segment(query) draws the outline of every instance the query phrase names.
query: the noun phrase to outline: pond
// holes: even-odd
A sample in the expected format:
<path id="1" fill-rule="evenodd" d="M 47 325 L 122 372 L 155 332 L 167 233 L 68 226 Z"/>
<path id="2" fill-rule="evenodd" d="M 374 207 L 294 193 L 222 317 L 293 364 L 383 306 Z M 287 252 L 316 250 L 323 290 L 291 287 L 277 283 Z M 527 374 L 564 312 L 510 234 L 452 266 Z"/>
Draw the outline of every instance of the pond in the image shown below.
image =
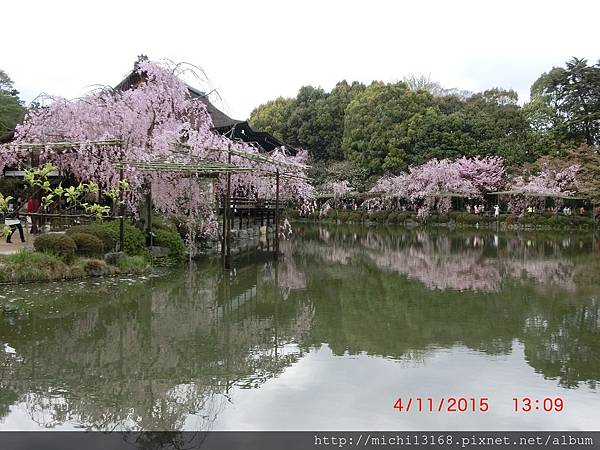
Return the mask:
<path id="1" fill-rule="evenodd" d="M 0 287 L 0 430 L 70 429 L 131 430 L 378 430 L 543 429 L 600 430 L 600 242 L 590 234 L 552 234 L 319 226 L 298 224 L 291 239 L 281 244 L 283 255 L 276 264 L 265 251 L 238 257 L 226 272 L 218 259 L 153 276 Z M 532 398 L 532 410 L 516 412 L 513 398 Z M 466 398 L 466 411 L 451 411 L 451 398 Z M 393 409 L 399 397 L 403 400 L 404 410 Z M 411 398 L 413 410 L 405 411 Z"/>

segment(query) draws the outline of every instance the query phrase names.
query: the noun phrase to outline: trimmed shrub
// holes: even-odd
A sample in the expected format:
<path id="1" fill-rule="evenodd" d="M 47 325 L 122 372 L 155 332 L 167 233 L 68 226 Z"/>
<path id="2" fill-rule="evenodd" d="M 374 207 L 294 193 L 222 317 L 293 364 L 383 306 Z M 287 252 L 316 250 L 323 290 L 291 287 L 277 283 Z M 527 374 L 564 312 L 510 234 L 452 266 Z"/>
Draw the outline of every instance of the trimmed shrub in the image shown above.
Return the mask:
<path id="1" fill-rule="evenodd" d="M 70 234 L 70 236 L 76 244 L 77 248 L 76 253 L 83 256 L 98 256 L 104 254 L 104 245 L 102 240 L 95 236 L 90 234 L 84 233 L 74 233 Z"/>
<path id="2" fill-rule="evenodd" d="M 144 232 L 129 223 L 124 223 L 124 248 L 121 250 L 130 255 L 140 255 L 146 253 Z M 119 241 L 120 224 L 119 221 L 115 221 L 102 224 L 101 227 L 108 232 L 110 236 L 115 242 Z"/>
<path id="3" fill-rule="evenodd" d="M 103 260 L 91 259 L 85 262 L 83 266 L 83 270 L 88 276 L 95 277 L 99 277 L 110 273 L 109 268 Z"/>
<path id="4" fill-rule="evenodd" d="M 159 229 L 154 231 L 155 237 L 155 243 L 156 245 L 169 248 L 170 251 L 169 256 L 180 260 L 183 256 L 185 251 L 184 243 L 178 232 L 171 230 Z"/>
<path id="5" fill-rule="evenodd" d="M 112 237 L 110 232 L 101 224 L 97 223 L 91 224 L 74 226 L 65 231 L 69 235 L 79 233 L 83 233 L 91 235 L 96 237 L 102 241 L 103 245 L 103 253 L 111 252 L 115 246 L 115 241 Z"/>
<path id="6" fill-rule="evenodd" d="M 51 253 L 58 255 L 65 261 L 71 261 L 74 257 L 77 247 L 75 241 L 70 237 L 64 234 L 54 233 L 47 233 L 36 238 L 34 242 L 34 247 L 36 251 Z"/>

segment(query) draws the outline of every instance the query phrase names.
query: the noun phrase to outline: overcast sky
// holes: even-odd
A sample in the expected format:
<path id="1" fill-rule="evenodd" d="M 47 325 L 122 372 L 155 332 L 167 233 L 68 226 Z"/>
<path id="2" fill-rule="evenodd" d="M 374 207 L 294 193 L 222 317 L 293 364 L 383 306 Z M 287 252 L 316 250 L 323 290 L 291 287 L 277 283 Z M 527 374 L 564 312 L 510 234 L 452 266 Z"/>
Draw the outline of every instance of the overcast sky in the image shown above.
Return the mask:
<path id="1" fill-rule="evenodd" d="M 278 96 L 294 96 L 300 86 L 309 84 L 330 90 L 339 79 L 358 80 L 367 83 L 373 80 L 395 81 L 409 74 L 426 74 L 443 85 L 474 91 L 497 86 L 516 89 L 522 102 L 527 99 L 530 85 L 542 73 L 574 56 L 583 57 L 594 63 L 600 58 L 598 31 L 600 2 L 575 0 L 434 1 L 425 0 L 367 1 L 336 0 L 266 1 L 143 1 L 36 1 L 8 0 L 0 9 L 0 68 L 7 72 L 27 102 L 42 92 L 71 98 L 79 96 L 97 84 L 115 85 L 128 73 L 138 54 L 147 54 L 152 61 L 167 58 L 177 62 L 189 62 L 202 68 L 224 101 L 220 106 L 236 119 L 247 118 L 253 107 Z"/>

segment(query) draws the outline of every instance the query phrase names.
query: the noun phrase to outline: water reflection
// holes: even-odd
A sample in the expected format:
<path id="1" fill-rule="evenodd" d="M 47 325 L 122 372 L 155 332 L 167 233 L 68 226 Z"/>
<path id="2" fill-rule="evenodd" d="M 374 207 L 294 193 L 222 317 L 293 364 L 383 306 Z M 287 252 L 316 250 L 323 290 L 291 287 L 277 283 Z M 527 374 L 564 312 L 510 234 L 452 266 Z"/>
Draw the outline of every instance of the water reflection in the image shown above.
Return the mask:
<path id="1" fill-rule="evenodd" d="M 600 376 L 600 256 L 589 237 L 456 232 L 391 231 L 345 227 L 330 228 L 299 226 L 292 241 L 281 243 L 284 256 L 277 262 L 264 258 L 238 260 L 231 271 L 224 272 L 219 264 L 206 263 L 165 276 L 127 280 L 6 287 L 1 291 L 0 342 L 0 415 L 5 421 L 1 426 L 60 428 L 64 425 L 96 429 L 142 429 L 146 430 L 213 429 L 236 401 L 232 393 L 248 390 L 262 391 L 267 382 L 276 379 L 325 346 L 338 361 L 363 354 L 399 362 L 393 370 L 404 370 L 404 362 L 428 370 L 426 362 L 443 349 L 467 348 L 487 357 L 512 355 L 547 378 L 555 389 L 596 389 Z M 377 393 L 376 372 L 368 373 L 366 381 L 355 377 Z M 463 380 L 448 378 L 447 386 L 459 385 Z M 305 396 L 306 405 L 319 401 Z"/>
<path id="2" fill-rule="evenodd" d="M 188 415 L 201 411 L 196 424 L 199 429 L 209 429 L 227 401 L 227 394 L 231 387 L 256 388 L 302 356 L 302 351 L 292 344 L 300 340 L 309 330 L 314 310 L 305 303 L 276 304 L 280 297 L 271 284 L 260 281 L 269 275 L 251 264 L 226 273 L 213 266 L 200 267 L 163 278 L 133 283 L 125 287 L 115 282 L 92 287 L 84 283 L 60 296 L 40 300 L 41 287 L 25 296 L 17 289 L 12 295 L 21 299 L 21 304 L 5 307 L 0 334 L 0 340 L 16 350 L 12 353 L 2 352 L 0 413 L 7 413 L 11 404 L 20 401 L 34 423 L 47 428 L 66 422 L 76 422 L 93 429 L 119 428 L 153 430 L 180 429 Z M 25 298 L 35 298 L 35 306 L 28 307 L 22 303 Z"/>
<path id="3" fill-rule="evenodd" d="M 348 227 L 339 227 L 335 230 L 320 227 L 317 233 L 306 232 L 305 237 L 310 236 L 319 239 L 306 239 L 300 246 L 305 254 L 312 254 L 328 262 L 348 265 L 359 257 L 383 270 L 394 272 L 419 281 L 431 289 L 449 289 L 494 292 L 500 291 L 504 282 L 518 280 L 529 280 L 545 286 L 553 286 L 568 290 L 575 290 L 580 284 L 578 280 L 594 273 L 600 266 L 598 259 L 594 254 L 594 240 L 592 236 L 564 237 L 537 234 L 450 232 L 446 230 L 441 232 L 417 230 L 399 233 L 384 229 L 363 230 L 360 234 Z M 592 266 L 587 266 L 583 260 L 587 256 Z"/>

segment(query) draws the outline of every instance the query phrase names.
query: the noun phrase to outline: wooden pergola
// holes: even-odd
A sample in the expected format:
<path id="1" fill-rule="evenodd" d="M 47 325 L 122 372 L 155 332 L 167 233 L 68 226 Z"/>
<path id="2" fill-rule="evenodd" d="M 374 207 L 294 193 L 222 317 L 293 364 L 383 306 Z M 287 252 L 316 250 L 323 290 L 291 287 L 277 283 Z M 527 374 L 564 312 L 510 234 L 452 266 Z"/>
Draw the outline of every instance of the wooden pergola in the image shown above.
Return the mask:
<path id="1" fill-rule="evenodd" d="M 594 202 L 589 199 L 590 198 L 579 196 L 573 196 L 564 194 L 549 192 L 540 192 L 530 191 L 515 189 L 516 190 L 511 190 L 492 192 L 488 193 L 491 195 L 496 195 L 497 200 L 497 204 L 499 204 L 499 200 L 501 195 L 513 196 L 522 195 L 520 196 L 529 197 L 544 198 L 544 204 L 548 198 L 557 199 L 577 201 L 588 201 L 591 205 L 591 216 L 593 220 L 595 227 L 596 223 L 595 210 L 596 206 Z"/>
<path id="2" fill-rule="evenodd" d="M 231 235 L 233 219 L 232 212 L 236 210 L 237 199 L 232 202 L 231 187 L 231 176 L 236 174 L 262 172 L 264 176 L 275 178 L 276 188 L 275 192 L 274 219 L 275 224 L 274 251 L 275 258 L 279 255 L 280 178 L 292 178 L 310 181 L 310 179 L 292 172 L 287 172 L 279 169 L 304 169 L 308 166 L 289 163 L 274 159 L 266 155 L 235 150 L 229 147 L 227 151 L 228 157 L 228 162 L 224 163 L 194 156 L 184 151 L 173 151 L 172 156 L 154 160 L 122 160 L 114 162 L 113 167 L 120 169 L 120 180 L 124 179 L 124 170 L 129 167 L 148 172 L 166 172 L 179 173 L 189 176 L 195 176 L 201 178 L 215 178 L 223 174 L 227 174 L 227 185 L 225 198 L 223 204 L 223 218 L 221 251 L 226 267 L 229 262 L 231 247 Z M 232 155 L 251 161 L 270 164 L 274 166 L 275 170 L 271 171 L 249 166 L 236 166 L 231 163 Z M 151 214 L 152 208 L 151 189 L 149 189 L 146 197 L 147 209 L 147 223 L 148 231 L 151 231 L 152 221 Z M 223 152 L 223 149 L 207 149 L 208 151 Z M 192 148 L 184 144 L 176 144 L 182 148 Z"/>
<path id="3" fill-rule="evenodd" d="M 229 256 L 230 250 L 232 205 L 231 200 L 231 175 L 235 174 L 255 172 L 262 172 L 263 176 L 274 177 L 276 186 L 275 199 L 275 242 L 274 251 L 277 256 L 279 251 L 280 178 L 301 179 L 309 182 L 311 180 L 292 171 L 305 168 L 309 166 L 277 160 L 265 154 L 245 152 L 233 149 L 229 146 L 228 150 L 218 149 L 207 149 L 207 151 L 222 152 L 226 151 L 228 155 L 228 162 L 224 163 L 191 155 L 189 151 L 181 151 L 173 150 L 171 156 L 149 160 L 126 160 L 125 155 L 124 142 L 120 139 L 106 139 L 104 140 L 74 141 L 62 141 L 38 143 L 24 143 L 8 144 L 9 148 L 22 152 L 29 151 L 32 158 L 44 151 L 59 155 L 72 152 L 77 148 L 86 147 L 98 149 L 105 147 L 118 147 L 119 159 L 112 161 L 112 166 L 119 170 L 119 181 L 125 180 L 125 170 L 131 167 L 143 172 L 162 172 L 179 173 L 186 176 L 194 176 L 200 178 L 215 178 L 221 175 L 227 174 L 227 188 L 225 201 L 223 207 L 223 226 L 222 249 L 223 256 Z M 119 245 L 119 250 L 123 249 L 125 208 L 124 195 L 121 188 L 119 202 L 119 214 L 107 217 L 120 220 Z M 267 170 L 249 166 L 237 166 L 231 163 L 232 155 L 242 158 L 249 161 L 269 164 L 273 166 L 275 170 Z M 37 217 L 91 218 L 96 216 L 87 214 L 45 213 L 37 213 L 23 214 Z M 151 205 L 152 201 L 150 188 L 146 199 L 148 206 L 148 227 L 151 232 Z M 192 149 L 187 144 L 177 143 L 176 147 Z"/>
<path id="4" fill-rule="evenodd" d="M 178 173 L 188 176 L 194 176 L 198 178 L 206 178 L 213 179 L 223 174 L 228 174 L 228 181 L 233 173 L 246 173 L 256 171 L 251 167 L 241 167 L 233 165 L 229 163 L 223 163 L 192 156 L 185 156 L 186 160 L 168 158 L 164 158 L 152 160 L 122 160 L 114 162 L 112 165 L 120 171 L 120 180 L 124 180 L 124 170 L 128 168 L 134 168 L 143 172 Z M 146 229 L 152 241 L 152 201 L 151 186 L 148 182 L 146 197 Z M 222 254 L 226 255 L 230 246 L 230 226 L 224 226 L 224 231 L 222 239 Z M 224 224 L 227 221 L 224 213 Z"/>

